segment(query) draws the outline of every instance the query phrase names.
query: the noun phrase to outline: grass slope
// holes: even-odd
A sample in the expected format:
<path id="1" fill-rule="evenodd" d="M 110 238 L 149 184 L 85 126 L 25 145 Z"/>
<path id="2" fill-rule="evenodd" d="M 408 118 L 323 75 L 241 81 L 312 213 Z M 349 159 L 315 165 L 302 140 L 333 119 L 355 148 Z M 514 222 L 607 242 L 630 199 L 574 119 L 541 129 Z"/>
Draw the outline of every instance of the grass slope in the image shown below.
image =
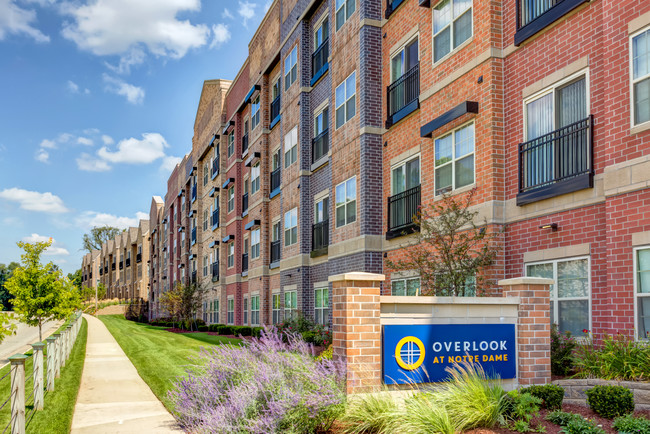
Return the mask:
<path id="1" fill-rule="evenodd" d="M 199 353 L 200 349 L 219 344 L 237 344 L 242 342 L 238 339 L 232 339 L 203 333 L 179 334 L 168 332 L 163 328 L 128 321 L 121 315 L 103 315 L 98 317 L 107 327 L 136 368 L 139 374 L 169 411 L 173 409 L 168 399 L 167 394 L 176 378 L 185 374 L 184 367 L 192 362 Z"/>

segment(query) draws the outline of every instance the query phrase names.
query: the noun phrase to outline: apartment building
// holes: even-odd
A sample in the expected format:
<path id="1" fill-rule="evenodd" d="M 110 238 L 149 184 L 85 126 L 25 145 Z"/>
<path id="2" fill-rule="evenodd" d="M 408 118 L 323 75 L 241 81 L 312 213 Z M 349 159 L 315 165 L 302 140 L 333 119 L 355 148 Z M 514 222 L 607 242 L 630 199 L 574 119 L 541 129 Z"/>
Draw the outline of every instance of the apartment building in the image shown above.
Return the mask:
<path id="1" fill-rule="evenodd" d="M 551 317 L 561 330 L 583 335 L 584 328 L 597 333 L 633 333 L 638 339 L 650 336 L 650 181 L 650 3 L 638 0 L 611 2 L 579 0 L 510 0 L 497 4 L 482 0 L 389 0 L 384 6 L 382 57 L 384 140 L 383 166 L 384 212 L 384 249 L 389 258 L 398 258 L 415 240 L 412 216 L 417 209 L 439 199 L 443 192 L 462 195 L 475 188 L 474 207 L 493 229 L 507 227 L 499 243 L 502 252 L 491 277 L 539 276 L 553 278 Z M 384 291 L 400 295 L 415 295 L 420 291 L 417 273 L 387 271 L 391 281 Z"/>
<path id="2" fill-rule="evenodd" d="M 82 281 L 81 283 L 83 287 L 91 288 L 95 289 L 99 281 L 100 271 L 100 260 L 101 250 L 94 250 L 91 252 L 86 254 L 82 259 L 82 265 L 81 269 L 82 273 Z"/>

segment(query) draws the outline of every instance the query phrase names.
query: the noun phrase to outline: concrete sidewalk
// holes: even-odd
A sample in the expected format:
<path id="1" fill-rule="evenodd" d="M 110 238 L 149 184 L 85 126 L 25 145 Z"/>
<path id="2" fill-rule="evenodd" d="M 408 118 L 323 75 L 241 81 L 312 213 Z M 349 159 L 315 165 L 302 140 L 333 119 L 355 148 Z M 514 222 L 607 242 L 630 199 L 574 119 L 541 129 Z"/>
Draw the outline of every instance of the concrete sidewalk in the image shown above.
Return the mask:
<path id="1" fill-rule="evenodd" d="M 103 323 L 95 317 L 84 315 L 88 325 L 88 333 L 85 362 L 78 396 L 72 423 L 71 433 L 176 433 L 183 432 L 177 427 L 174 419 L 138 374 L 135 368 Z"/>

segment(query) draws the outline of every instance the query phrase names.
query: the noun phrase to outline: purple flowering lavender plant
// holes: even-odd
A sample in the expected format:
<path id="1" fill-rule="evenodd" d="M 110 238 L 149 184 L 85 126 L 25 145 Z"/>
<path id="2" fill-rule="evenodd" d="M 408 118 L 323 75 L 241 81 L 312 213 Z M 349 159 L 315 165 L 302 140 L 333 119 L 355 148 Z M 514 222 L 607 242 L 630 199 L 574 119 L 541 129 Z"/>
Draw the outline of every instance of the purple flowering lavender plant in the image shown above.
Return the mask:
<path id="1" fill-rule="evenodd" d="M 262 331 L 261 338 L 251 340 L 246 346 L 222 345 L 202 351 L 196 364 L 187 368 L 187 376 L 179 380 L 169 394 L 175 409 L 175 414 L 181 425 L 187 431 L 201 433 L 306 433 L 328 430 L 333 421 L 345 410 L 345 367 L 339 362 L 325 359 L 315 360 L 313 346 L 305 342 L 296 334 L 288 334 L 286 343 L 274 328 L 270 327 Z"/>

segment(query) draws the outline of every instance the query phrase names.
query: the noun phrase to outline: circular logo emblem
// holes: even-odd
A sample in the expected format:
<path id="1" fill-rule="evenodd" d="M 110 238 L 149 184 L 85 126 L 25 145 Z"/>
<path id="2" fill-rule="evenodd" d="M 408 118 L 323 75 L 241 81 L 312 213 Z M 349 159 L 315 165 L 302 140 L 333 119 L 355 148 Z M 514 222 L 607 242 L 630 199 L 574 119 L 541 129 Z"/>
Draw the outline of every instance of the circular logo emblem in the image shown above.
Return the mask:
<path id="1" fill-rule="evenodd" d="M 396 346 L 395 353 L 396 361 L 401 368 L 407 370 L 414 370 L 421 366 L 425 357 L 425 347 L 421 340 L 412 336 L 408 336 L 401 339 Z"/>

